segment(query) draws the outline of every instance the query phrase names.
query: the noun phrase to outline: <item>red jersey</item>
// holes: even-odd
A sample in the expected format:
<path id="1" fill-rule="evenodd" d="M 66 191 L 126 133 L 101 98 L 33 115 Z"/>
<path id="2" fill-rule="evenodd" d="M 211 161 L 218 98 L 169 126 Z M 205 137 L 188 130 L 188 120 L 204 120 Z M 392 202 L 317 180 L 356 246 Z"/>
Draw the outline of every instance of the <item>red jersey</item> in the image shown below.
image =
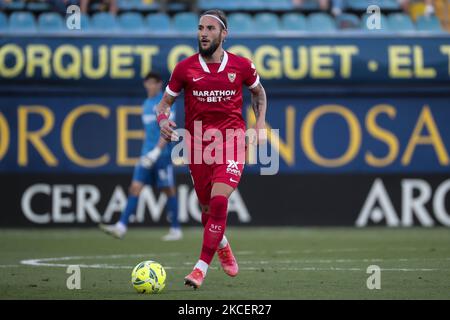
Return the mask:
<path id="1" fill-rule="evenodd" d="M 178 63 L 173 72 L 165 91 L 172 96 L 177 97 L 184 89 L 185 101 L 185 126 L 192 136 L 194 135 L 194 121 L 202 121 L 202 134 L 208 129 L 219 129 L 225 139 L 226 129 L 241 129 L 245 132 L 246 126 L 242 114 L 242 88 L 244 84 L 251 89 L 259 85 L 259 78 L 254 65 L 249 59 L 224 51 L 224 55 L 221 63 L 206 63 L 200 54 L 195 54 Z"/>

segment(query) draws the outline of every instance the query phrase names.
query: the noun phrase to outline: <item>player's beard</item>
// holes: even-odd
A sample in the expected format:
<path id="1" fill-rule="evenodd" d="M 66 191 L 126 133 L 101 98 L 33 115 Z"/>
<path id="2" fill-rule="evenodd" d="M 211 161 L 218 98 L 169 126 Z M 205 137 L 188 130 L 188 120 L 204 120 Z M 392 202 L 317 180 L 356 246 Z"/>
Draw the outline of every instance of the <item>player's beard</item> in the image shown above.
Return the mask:
<path id="1" fill-rule="evenodd" d="M 222 41 L 222 39 L 220 35 L 218 38 L 212 41 L 210 46 L 204 50 L 201 45 L 201 41 L 199 38 L 198 43 L 199 53 L 200 53 L 202 57 L 208 58 L 212 56 L 219 46 Z"/>

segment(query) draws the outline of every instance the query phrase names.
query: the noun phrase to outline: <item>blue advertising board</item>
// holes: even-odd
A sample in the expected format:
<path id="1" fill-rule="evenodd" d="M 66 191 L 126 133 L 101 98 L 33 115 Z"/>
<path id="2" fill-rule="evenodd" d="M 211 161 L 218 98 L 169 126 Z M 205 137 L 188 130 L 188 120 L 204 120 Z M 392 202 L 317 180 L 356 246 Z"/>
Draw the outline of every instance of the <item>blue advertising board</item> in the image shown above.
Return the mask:
<path id="1" fill-rule="evenodd" d="M 408 85 L 421 84 L 450 85 L 450 37 L 446 35 L 425 37 L 390 37 L 386 36 L 360 37 L 244 37 L 230 36 L 224 47 L 231 52 L 252 59 L 264 83 L 272 87 L 313 84 L 404 84 Z M 4 86 L 32 84 L 42 86 L 72 86 L 81 82 L 86 86 L 103 87 L 120 86 L 121 90 L 125 91 L 134 89 L 149 70 L 157 70 L 167 79 L 177 62 L 196 52 L 197 45 L 194 37 L 114 37 L 20 36 L 0 38 L 0 85 Z"/>

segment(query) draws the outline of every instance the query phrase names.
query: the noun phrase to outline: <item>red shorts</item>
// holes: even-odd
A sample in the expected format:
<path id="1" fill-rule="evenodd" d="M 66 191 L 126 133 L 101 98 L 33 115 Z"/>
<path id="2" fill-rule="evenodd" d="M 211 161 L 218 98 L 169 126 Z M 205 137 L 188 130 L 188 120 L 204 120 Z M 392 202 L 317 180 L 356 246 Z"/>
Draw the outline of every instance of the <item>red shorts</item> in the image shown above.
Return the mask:
<path id="1" fill-rule="evenodd" d="M 231 160 L 227 160 L 227 163 L 221 164 L 207 164 L 203 163 L 199 164 L 190 164 L 189 166 L 195 190 L 201 205 L 208 205 L 210 201 L 211 192 L 213 184 L 218 182 L 226 184 L 233 188 L 237 188 L 244 168 L 244 163 L 240 163 L 237 161 Z"/>

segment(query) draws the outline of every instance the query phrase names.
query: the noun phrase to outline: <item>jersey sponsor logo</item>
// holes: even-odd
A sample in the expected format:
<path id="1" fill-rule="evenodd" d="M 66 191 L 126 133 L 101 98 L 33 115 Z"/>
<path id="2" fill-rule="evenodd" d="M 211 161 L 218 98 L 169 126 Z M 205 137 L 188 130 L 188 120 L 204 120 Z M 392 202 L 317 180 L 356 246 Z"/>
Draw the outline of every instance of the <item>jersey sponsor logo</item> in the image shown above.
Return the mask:
<path id="1" fill-rule="evenodd" d="M 228 168 L 237 169 L 238 169 L 238 163 L 240 162 L 232 160 L 227 160 L 228 162 Z"/>
<path id="2" fill-rule="evenodd" d="M 196 82 L 204 78 L 206 76 L 201 77 L 197 78 L 193 77 L 193 82 Z"/>
<path id="3" fill-rule="evenodd" d="M 226 170 L 227 173 L 232 174 L 237 176 L 241 176 L 241 171 L 240 171 L 238 166 L 239 162 L 237 161 L 231 160 L 227 160 L 228 164 L 228 166 Z"/>
<path id="4" fill-rule="evenodd" d="M 228 73 L 228 78 L 231 83 L 233 83 L 235 81 L 236 77 L 236 73 L 230 73 L 232 72 Z"/>
<path id="5" fill-rule="evenodd" d="M 230 100 L 232 96 L 236 95 L 236 90 L 192 90 L 192 95 L 202 102 L 221 102 Z"/>

